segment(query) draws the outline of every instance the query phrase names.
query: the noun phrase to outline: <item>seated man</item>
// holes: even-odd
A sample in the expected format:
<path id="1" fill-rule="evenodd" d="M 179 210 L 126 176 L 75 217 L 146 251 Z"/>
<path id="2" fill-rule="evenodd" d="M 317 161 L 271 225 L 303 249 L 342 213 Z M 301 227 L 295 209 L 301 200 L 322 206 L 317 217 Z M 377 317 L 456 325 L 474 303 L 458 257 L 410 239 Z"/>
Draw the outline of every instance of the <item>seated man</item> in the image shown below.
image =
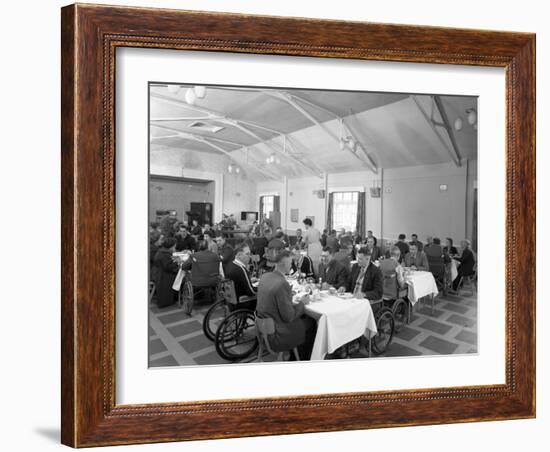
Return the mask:
<path id="1" fill-rule="evenodd" d="M 421 252 L 422 250 L 423 252 L 423 243 L 418 240 L 418 235 L 416 234 L 412 234 L 411 236 L 412 240 L 409 242 L 409 246 L 414 245 L 418 246 L 417 247 L 417 250 Z"/>
<path id="2" fill-rule="evenodd" d="M 199 251 L 192 255 L 191 255 L 189 259 L 183 263 L 182 268 L 184 270 L 191 270 L 191 282 L 194 288 L 214 287 L 218 284 L 220 277 L 220 259 L 218 255 L 208 250 L 208 245 L 204 240 L 199 243 Z"/>
<path id="3" fill-rule="evenodd" d="M 356 298 L 366 298 L 370 301 L 379 300 L 383 298 L 383 278 L 380 269 L 371 262 L 371 255 L 366 247 L 363 247 L 358 250 L 357 257 L 358 262 L 354 264 L 349 275 L 346 288 L 348 292 L 353 293 Z M 346 290 L 340 287 L 339 292 L 343 292 Z"/>
<path id="4" fill-rule="evenodd" d="M 326 245 L 322 252 L 320 260 L 319 273 L 318 281 L 322 283 L 322 289 L 326 290 L 329 287 L 333 287 L 337 289 L 345 288 L 347 284 L 348 269 L 342 264 L 334 258 L 334 250 Z"/>
<path id="5" fill-rule="evenodd" d="M 299 245 L 295 245 L 292 250 L 292 264 L 291 268 L 293 273 L 297 272 L 299 271 L 303 276 L 308 277 L 315 277 L 313 263 L 310 257 L 301 249 Z"/>
<path id="6" fill-rule="evenodd" d="M 289 251 L 283 250 L 277 255 L 275 268 L 273 272 L 269 272 L 262 275 L 258 288 L 257 307 L 257 315 L 262 318 L 273 318 L 275 325 L 275 333 L 269 337 L 270 346 L 275 351 L 287 351 L 297 346 L 301 360 L 310 359 L 311 353 L 316 332 L 316 322 L 311 318 L 304 315 L 305 303 L 309 301 L 306 297 L 295 305 L 292 301 L 292 289 L 284 277 L 290 270 L 292 262 L 292 256 Z"/>
<path id="7" fill-rule="evenodd" d="M 373 262 L 377 260 L 381 257 L 381 251 L 380 247 L 376 245 L 375 237 L 371 236 L 372 237 L 367 237 L 366 242 L 366 246 L 369 250 L 371 253 L 371 259 Z"/>
<path id="8" fill-rule="evenodd" d="M 173 252 L 175 251 L 176 239 L 172 237 L 164 239 L 154 257 L 151 279 L 154 281 L 156 287 L 157 307 L 165 307 L 174 304 L 177 298 L 177 292 L 172 289 L 179 267 L 172 257 Z"/>
<path id="9" fill-rule="evenodd" d="M 351 262 L 354 258 L 353 253 L 354 249 L 354 245 L 352 241 L 349 237 L 343 236 L 340 240 L 340 247 L 339 251 L 335 252 L 334 257 L 336 260 L 343 264 L 346 269 L 349 269 L 351 265 Z"/>
<path id="10" fill-rule="evenodd" d="M 473 253 L 470 248 L 471 245 L 469 240 L 461 240 L 462 253 L 460 257 L 455 257 L 456 260 L 461 261 L 457 268 L 458 274 L 452 284 L 453 291 L 457 291 L 462 278 L 465 276 L 470 276 L 474 274 L 475 258 Z"/>
<path id="11" fill-rule="evenodd" d="M 235 289 L 235 294 L 238 301 L 242 301 L 240 297 L 248 297 L 246 308 L 255 309 L 256 297 L 257 292 L 253 285 L 248 269 L 251 253 L 250 248 L 244 243 L 236 247 L 234 260 L 227 263 L 224 268 L 225 277 L 233 281 Z M 239 309 L 246 307 L 242 304 L 239 304 Z"/>
<path id="12" fill-rule="evenodd" d="M 399 248 L 401 252 L 401 260 L 409 251 L 409 245 L 405 242 L 406 236 L 407 235 L 403 234 L 399 234 L 398 239 L 398 240 L 395 244 L 395 246 L 399 247 Z"/>
<path id="13" fill-rule="evenodd" d="M 222 263 L 224 267 L 234 259 L 235 255 L 235 251 L 231 245 L 227 243 L 226 238 L 222 235 L 215 237 L 215 239 L 218 249 L 218 253 L 220 256 Z"/>
<path id="14" fill-rule="evenodd" d="M 411 242 L 409 249 L 409 253 L 406 254 L 402 262 L 405 267 L 409 267 L 413 270 L 429 271 L 429 265 L 428 260 L 426 254 L 418 249 L 417 245 Z"/>
<path id="15" fill-rule="evenodd" d="M 196 251 L 196 244 L 195 240 L 189 233 L 188 229 L 182 224 L 181 224 L 178 231 L 175 236 L 176 240 L 176 251 L 182 251 L 187 250 L 192 251 Z"/>

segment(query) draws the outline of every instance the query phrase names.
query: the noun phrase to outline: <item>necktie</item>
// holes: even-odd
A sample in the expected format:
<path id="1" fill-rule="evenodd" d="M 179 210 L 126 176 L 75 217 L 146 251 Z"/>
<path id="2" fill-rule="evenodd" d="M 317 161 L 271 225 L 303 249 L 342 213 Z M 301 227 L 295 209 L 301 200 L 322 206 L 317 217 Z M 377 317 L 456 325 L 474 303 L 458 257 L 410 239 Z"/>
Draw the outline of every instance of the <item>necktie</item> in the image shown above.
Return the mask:
<path id="1" fill-rule="evenodd" d="M 355 287 L 354 293 L 356 293 L 362 289 L 362 285 L 366 270 L 367 267 L 362 267 L 358 276 Z"/>

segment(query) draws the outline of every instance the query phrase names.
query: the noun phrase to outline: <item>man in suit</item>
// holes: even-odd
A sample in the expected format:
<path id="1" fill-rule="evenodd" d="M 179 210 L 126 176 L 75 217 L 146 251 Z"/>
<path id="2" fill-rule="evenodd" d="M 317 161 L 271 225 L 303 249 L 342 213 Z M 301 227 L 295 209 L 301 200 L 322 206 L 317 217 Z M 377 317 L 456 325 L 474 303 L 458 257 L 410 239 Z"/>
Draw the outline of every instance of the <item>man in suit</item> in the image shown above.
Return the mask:
<path id="1" fill-rule="evenodd" d="M 403 258 L 409 251 L 409 245 L 405 242 L 406 236 L 405 234 L 399 234 L 398 239 L 398 241 L 394 244 L 400 249 L 401 253 L 401 257 Z"/>
<path id="2" fill-rule="evenodd" d="M 411 237 L 412 239 L 410 243 L 409 241 L 409 246 L 414 245 L 416 245 L 418 251 L 421 252 L 423 251 L 423 243 L 418 240 L 418 235 L 416 234 L 412 234 Z"/>
<path id="3" fill-rule="evenodd" d="M 176 239 L 172 237 L 165 238 L 154 257 L 151 279 L 154 281 L 158 307 L 165 307 L 174 304 L 177 298 L 177 292 L 172 289 L 179 267 L 172 257 L 176 243 Z"/>
<path id="4" fill-rule="evenodd" d="M 228 244 L 224 236 L 222 235 L 215 237 L 215 241 L 217 245 L 219 254 L 224 268 L 225 270 L 225 266 L 233 260 L 235 256 L 235 251 L 232 246 Z"/>
<path id="5" fill-rule="evenodd" d="M 347 286 L 348 269 L 334 258 L 334 250 L 327 246 L 323 250 L 321 256 L 321 262 L 319 268 L 319 282 L 322 282 L 322 289 L 326 289 L 329 287 L 333 287 L 337 289 Z"/>
<path id="6" fill-rule="evenodd" d="M 349 269 L 351 265 L 351 262 L 354 258 L 353 253 L 354 249 L 354 245 L 350 237 L 343 236 L 340 240 L 339 251 L 335 252 L 334 257 L 339 262 L 347 269 Z"/>
<path id="7" fill-rule="evenodd" d="M 461 261 L 457 268 L 458 274 L 452 284 L 453 291 L 457 291 L 462 278 L 465 276 L 470 276 L 474 274 L 475 258 L 473 253 L 470 248 L 471 244 L 469 240 L 461 240 L 462 253 L 460 257 L 455 257 L 456 260 Z"/>
<path id="8" fill-rule="evenodd" d="M 336 231 L 333 229 L 328 236 L 326 242 L 326 246 L 330 247 L 336 253 L 339 249 L 339 243 L 338 239 L 336 235 Z"/>
<path id="9" fill-rule="evenodd" d="M 218 255 L 208 250 L 208 245 L 204 240 L 199 243 L 199 251 L 192 255 L 188 260 L 183 263 L 182 268 L 184 270 L 191 270 L 191 282 L 194 288 L 215 287 L 220 279 L 220 259 Z"/>
<path id="10" fill-rule="evenodd" d="M 239 309 L 244 308 L 255 309 L 257 292 L 252 282 L 248 268 L 250 261 L 251 252 L 249 246 L 243 243 L 238 246 L 235 250 L 235 258 L 226 264 L 224 268 L 225 277 L 233 281 L 237 300 L 242 302 L 238 306 Z M 241 297 L 246 297 L 246 298 L 243 303 Z"/>
<path id="11" fill-rule="evenodd" d="M 409 249 L 409 253 L 404 257 L 402 263 L 404 267 L 410 267 L 412 270 L 429 271 L 429 265 L 428 260 L 426 254 L 418 249 L 417 245 L 411 242 Z"/>
<path id="12" fill-rule="evenodd" d="M 308 295 L 296 304 L 293 303 L 291 287 L 284 277 L 290 270 L 292 263 L 292 256 L 289 251 L 283 250 L 277 256 L 274 271 L 263 274 L 258 287 L 257 306 L 257 315 L 262 318 L 273 318 L 275 325 L 275 333 L 269 337 L 270 345 L 274 351 L 286 351 L 298 347 L 301 360 L 310 358 L 316 331 L 316 322 L 311 318 L 304 315 L 305 304 L 309 302 Z"/>
<path id="13" fill-rule="evenodd" d="M 182 251 L 187 250 L 192 251 L 196 251 L 196 243 L 193 237 L 189 233 L 186 227 L 182 224 L 179 229 L 179 230 L 176 234 L 176 251 Z"/>
<path id="14" fill-rule="evenodd" d="M 372 230 L 368 230 L 366 240 L 369 240 L 367 239 L 371 238 L 375 241 L 374 242 L 375 247 L 377 244 L 377 238 L 373 235 L 373 231 Z"/>
<path id="15" fill-rule="evenodd" d="M 381 255 L 381 250 L 379 249 L 381 248 L 376 245 L 375 237 L 371 236 L 372 237 L 367 237 L 366 242 L 366 246 L 369 250 L 371 254 L 371 260 L 374 262 L 379 259 Z"/>
<path id="16" fill-rule="evenodd" d="M 353 266 L 349 275 L 346 290 L 352 293 L 358 298 L 366 298 L 370 300 L 380 300 L 383 296 L 383 277 L 380 269 L 371 262 L 371 255 L 366 247 L 363 247 L 358 250 L 357 257 L 358 262 Z M 339 288 L 339 292 L 344 292 L 343 288 Z"/>

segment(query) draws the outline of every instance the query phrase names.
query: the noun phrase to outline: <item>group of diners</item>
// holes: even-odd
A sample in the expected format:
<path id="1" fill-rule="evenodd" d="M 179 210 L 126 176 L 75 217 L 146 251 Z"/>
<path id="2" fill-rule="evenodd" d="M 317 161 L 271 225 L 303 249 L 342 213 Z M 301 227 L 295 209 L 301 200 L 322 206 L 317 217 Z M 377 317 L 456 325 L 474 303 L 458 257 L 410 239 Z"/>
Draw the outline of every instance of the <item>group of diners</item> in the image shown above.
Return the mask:
<path id="1" fill-rule="evenodd" d="M 191 282 L 194 289 L 215 287 L 222 277 L 233 281 L 237 299 L 246 298 L 250 308 L 255 310 L 258 316 L 273 318 L 276 332 L 268 338 L 273 351 L 287 351 L 297 346 L 301 359 L 309 359 L 316 330 L 316 322 L 303 313 L 309 299 L 294 300 L 288 279 L 289 275 L 313 280 L 323 289 L 333 288 L 341 293 L 348 292 L 359 298 L 378 300 L 383 298 L 383 276 L 386 271 L 396 272 L 398 284 L 404 286 L 404 268 L 430 271 L 430 261 L 436 258 L 444 264 L 444 273 L 451 258 L 459 261 L 457 278 L 452 283 L 456 291 L 461 276 L 473 274 L 475 259 L 467 239 L 461 242 L 462 252 L 460 256 L 449 237 L 444 248 L 437 237 L 429 238 L 424 245 L 414 233 L 409 243 L 404 234 L 399 235 L 397 242 L 383 251 L 370 230 L 364 240 L 352 232 L 340 231 L 320 232 L 314 228 L 310 219 L 303 220 L 305 233 L 301 231 L 291 238 L 280 228 L 273 230 L 267 226 L 258 236 L 257 228 L 252 228 L 247 236 L 234 246 L 230 245 L 224 235 L 210 234 L 210 228 L 203 227 L 202 235 L 190 233 L 187 225 L 180 223 L 168 237 L 155 236 L 157 249 L 152 257 L 151 279 L 155 284 L 158 307 L 168 306 L 176 302 L 177 294 L 172 288 L 178 269 L 191 270 Z M 177 251 L 188 252 L 186 260 L 172 255 Z M 156 232 L 152 224 L 151 231 Z"/>

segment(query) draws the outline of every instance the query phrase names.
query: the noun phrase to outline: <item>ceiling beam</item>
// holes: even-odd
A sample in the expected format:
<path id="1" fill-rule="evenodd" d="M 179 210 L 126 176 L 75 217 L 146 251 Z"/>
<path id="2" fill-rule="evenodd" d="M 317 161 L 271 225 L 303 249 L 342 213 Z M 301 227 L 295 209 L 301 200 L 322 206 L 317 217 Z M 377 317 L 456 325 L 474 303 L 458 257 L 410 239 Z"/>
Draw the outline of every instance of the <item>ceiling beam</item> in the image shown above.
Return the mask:
<path id="1" fill-rule="evenodd" d="M 199 135 L 195 135 L 187 132 L 178 131 L 175 129 L 167 127 L 154 124 L 151 124 L 151 126 L 166 130 L 172 131 L 176 131 L 181 138 L 189 139 L 195 141 L 200 142 L 220 152 L 229 157 L 231 161 L 235 162 L 238 166 L 249 166 L 251 167 L 265 176 L 278 180 L 281 178 L 263 168 L 262 168 L 255 162 L 251 162 L 249 161 L 244 164 L 235 159 L 234 155 L 230 152 L 222 147 L 210 142 L 207 138 Z"/>
<path id="2" fill-rule="evenodd" d="M 323 130 L 340 145 L 342 139 L 335 134 L 323 123 L 318 120 L 294 99 L 296 96 L 283 92 L 266 92 L 266 93 L 285 101 L 292 106 L 313 123 L 318 126 Z M 376 174 L 377 172 L 377 168 L 373 161 L 370 158 L 358 140 L 354 139 L 362 150 L 367 160 L 367 161 L 358 156 L 356 153 L 347 147 L 345 149 L 371 171 Z"/>
<path id="3" fill-rule="evenodd" d="M 202 107 L 191 105 L 182 100 L 176 99 L 157 93 L 151 92 L 151 97 L 192 110 L 207 114 L 209 118 L 235 127 L 277 153 L 297 164 L 309 172 L 313 173 L 319 177 L 323 177 L 318 174 L 307 165 L 287 152 L 274 142 L 265 140 L 249 128 L 251 126 L 270 131 L 275 134 L 284 137 L 282 132 L 267 128 L 259 124 L 248 121 L 243 121 L 229 117 L 221 113 Z"/>
<path id="4" fill-rule="evenodd" d="M 447 151 L 452 160 L 456 166 L 461 167 L 461 162 L 456 153 L 449 146 L 440 132 L 437 128 L 433 120 L 424 109 L 416 95 L 411 95 L 411 97 L 424 118 L 433 131 L 436 135 L 443 146 Z"/>
<path id="5" fill-rule="evenodd" d="M 456 160 L 458 166 L 461 166 L 461 154 L 454 135 L 453 129 L 450 123 L 449 119 L 447 115 L 441 99 L 439 95 L 434 95 L 433 99 L 437 108 L 439 112 L 443 123 L 442 126 L 446 131 L 451 142 L 455 156 Z"/>

